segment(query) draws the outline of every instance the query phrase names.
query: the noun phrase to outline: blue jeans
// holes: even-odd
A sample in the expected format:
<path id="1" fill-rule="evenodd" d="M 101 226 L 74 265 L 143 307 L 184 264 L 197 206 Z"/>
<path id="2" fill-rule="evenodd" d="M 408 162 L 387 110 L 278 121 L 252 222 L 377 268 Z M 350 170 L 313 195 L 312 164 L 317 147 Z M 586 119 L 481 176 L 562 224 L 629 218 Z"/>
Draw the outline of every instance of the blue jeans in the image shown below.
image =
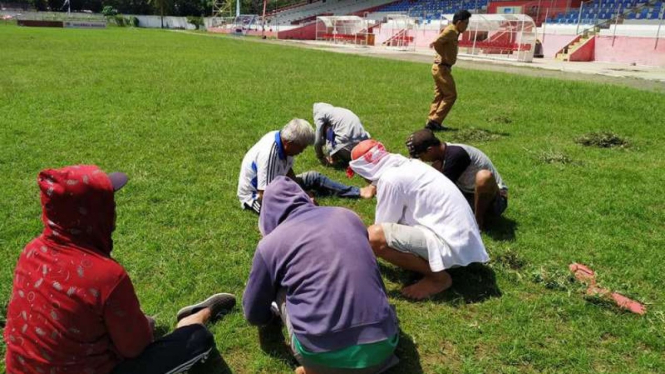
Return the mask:
<path id="1" fill-rule="evenodd" d="M 360 198 L 360 190 L 358 187 L 348 186 L 330 179 L 321 173 L 314 171 L 309 171 L 297 175 L 296 179 L 300 186 L 306 191 L 314 191 L 317 196 L 334 196 L 346 198 Z"/>

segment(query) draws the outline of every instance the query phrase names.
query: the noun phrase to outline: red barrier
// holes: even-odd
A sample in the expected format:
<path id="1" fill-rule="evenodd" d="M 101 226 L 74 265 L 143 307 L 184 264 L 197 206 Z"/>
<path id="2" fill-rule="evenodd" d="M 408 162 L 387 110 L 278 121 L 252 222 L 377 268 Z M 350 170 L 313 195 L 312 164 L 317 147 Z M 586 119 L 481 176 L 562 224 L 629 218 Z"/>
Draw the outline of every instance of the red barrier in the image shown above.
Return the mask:
<path id="1" fill-rule="evenodd" d="M 63 28 L 63 22 L 61 21 L 53 21 L 31 20 L 18 20 L 17 22 L 18 26 L 37 27 L 48 27 Z"/>
<path id="2" fill-rule="evenodd" d="M 496 49 L 500 50 L 521 51 L 528 51 L 532 48 L 531 44 L 524 44 L 505 42 L 494 42 L 479 41 L 475 42 L 475 48 L 486 49 Z M 458 45 L 461 47 L 474 47 L 473 41 L 460 41 Z"/>

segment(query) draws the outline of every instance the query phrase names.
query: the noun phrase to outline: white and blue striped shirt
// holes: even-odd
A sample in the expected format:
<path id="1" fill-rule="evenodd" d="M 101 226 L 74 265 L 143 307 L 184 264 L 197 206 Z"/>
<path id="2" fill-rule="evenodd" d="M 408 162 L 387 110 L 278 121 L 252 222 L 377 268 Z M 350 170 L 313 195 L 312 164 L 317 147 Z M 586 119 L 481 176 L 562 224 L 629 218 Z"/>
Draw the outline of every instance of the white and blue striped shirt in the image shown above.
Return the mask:
<path id="1" fill-rule="evenodd" d="M 276 176 L 285 176 L 292 167 L 293 163 L 293 157 L 285 155 L 279 131 L 272 131 L 262 137 L 246 154 L 243 159 L 239 177 L 237 195 L 242 205 L 246 204 L 251 207 L 258 196 L 258 191 L 262 191 Z"/>

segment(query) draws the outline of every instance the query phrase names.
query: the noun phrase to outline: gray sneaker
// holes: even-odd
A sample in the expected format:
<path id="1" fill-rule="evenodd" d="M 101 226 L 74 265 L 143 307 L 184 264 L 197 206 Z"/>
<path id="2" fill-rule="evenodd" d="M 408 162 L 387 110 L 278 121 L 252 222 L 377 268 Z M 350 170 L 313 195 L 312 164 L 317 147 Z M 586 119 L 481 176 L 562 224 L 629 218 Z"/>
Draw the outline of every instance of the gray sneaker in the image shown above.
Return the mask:
<path id="1" fill-rule="evenodd" d="M 211 322 L 217 320 L 230 312 L 236 306 L 236 299 L 234 295 L 226 293 L 218 293 L 197 304 L 193 305 L 187 306 L 179 310 L 176 317 L 177 321 L 196 313 L 206 308 L 209 308 L 211 312 Z"/>

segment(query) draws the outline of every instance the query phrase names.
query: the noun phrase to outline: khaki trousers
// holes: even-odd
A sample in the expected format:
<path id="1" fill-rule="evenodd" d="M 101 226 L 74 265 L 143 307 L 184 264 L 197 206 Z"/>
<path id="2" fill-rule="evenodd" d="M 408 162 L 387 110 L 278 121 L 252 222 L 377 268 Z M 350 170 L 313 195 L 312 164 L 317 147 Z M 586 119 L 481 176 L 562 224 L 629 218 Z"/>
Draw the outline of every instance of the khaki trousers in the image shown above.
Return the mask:
<path id="1" fill-rule="evenodd" d="M 432 69 L 432 75 L 435 82 L 435 95 L 431 105 L 428 120 L 441 124 L 452 108 L 457 98 L 457 93 L 455 83 L 449 67 L 433 64 Z"/>

